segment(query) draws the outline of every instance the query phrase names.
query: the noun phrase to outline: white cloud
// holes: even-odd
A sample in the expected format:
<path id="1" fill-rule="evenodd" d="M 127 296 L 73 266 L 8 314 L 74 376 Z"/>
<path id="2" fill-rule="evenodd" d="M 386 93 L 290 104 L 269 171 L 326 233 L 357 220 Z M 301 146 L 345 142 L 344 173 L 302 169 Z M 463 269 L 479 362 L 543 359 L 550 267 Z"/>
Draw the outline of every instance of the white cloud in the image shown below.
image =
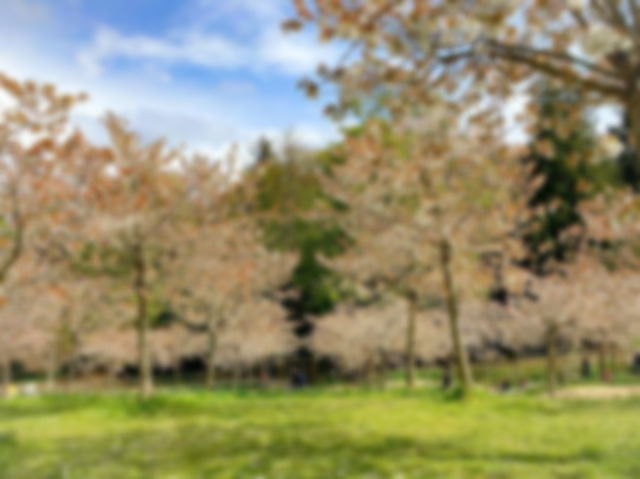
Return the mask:
<path id="1" fill-rule="evenodd" d="M 339 52 L 333 47 L 320 44 L 306 34 L 288 35 L 274 28 L 265 31 L 253 42 L 249 44 L 241 42 L 219 35 L 194 31 L 177 37 L 173 36 L 162 38 L 138 35 L 128 36 L 107 27 L 102 27 L 96 34 L 92 44 L 78 53 L 77 60 L 86 72 L 95 77 L 102 73 L 104 63 L 110 59 L 119 59 L 156 61 L 169 66 L 184 64 L 211 69 L 239 69 L 262 70 L 276 68 L 279 72 L 291 75 L 302 75 L 314 72 L 318 64 L 324 62 L 329 63 L 337 58 Z"/>
<path id="2" fill-rule="evenodd" d="M 98 30 L 90 47 L 78 53 L 77 59 L 86 72 L 93 76 L 97 76 L 102 73 L 102 63 L 111 58 L 141 59 L 154 60 L 167 64 L 185 63 L 210 68 L 237 68 L 247 63 L 247 50 L 241 46 L 224 37 L 215 35 L 194 32 L 182 38 L 173 40 L 139 35 L 125 36 L 108 27 L 103 27 Z"/>
<path id="3" fill-rule="evenodd" d="M 233 22 L 248 25 L 251 31 L 249 36 L 225 28 L 215 30 L 206 22 L 181 22 L 182 30 L 170 29 L 163 35 L 126 35 L 112 26 L 99 27 L 85 45 L 78 45 L 77 38 L 55 35 L 40 25 L 22 26 L 12 31 L 11 48 L 0 49 L 0 69 L 16 77 L 54 82 L 63 91 L 87 91 L 92 98 L 76 110 L 74 121 L 94 141 L 102 143 L 107 139 L 101 120 L 107 109 L 129 118 L 132 126 L 148 139 L 164 136 L 174 145 L 185 144 L 190 151 L 202 151 L 220 158 L 237 144 L 239 159 L 246 161 L 253 157 L 252 148 L 259 137 L 268 136 L 278 145 L 288 127 L 293 127 L 297 139 L 317 147 L 337 135 L 330 122 L 322 120 L 318 111 L 293 89 L 296 77 L 315 67 L 317 62 L 328 57 L 327 49 L 319 48 L 310 37 L 293 36 L 285 39 L 277 28 L 283 12 L 281 0 L 195 0 L 204 10 L 209 1 L 213 13 L 225 11 L 226 15 L 247 13 L 247 17 L 237 17 Z M 198 66 L 219 73 L 210 77 L 210 83 L 192 81 L 171 68 L 180 65 Z M 273 71 L 289 75 L 291 85 L 291 93 L 265 91 L 259 86 L 263 78 L 270 82 Z M 47 3 L 41 0 L 8 0 L 13 6 L 25 1 L 33 5 Z M 128 60 L 127 68 L 112 68 L 112 60 Z M 0 0 L 0 18 L 10 4 Z M 256 83 L 247 70 L 261 73 Z M 0 23 L 12 23 L 12 17 L 6 16 Z M 277 108 L 285 103 L 286 110 Z"/>
<path id="4" fill-rule="evenodd" d="M 244 0 L 199 0 L 186 16 L 190 19 L 178 28 L 157 36 L 124 34 L 111 27 L 103 26 L 95 34 L 91 43 L 78 52 L 77 60 L 86 72 L 94 76 L 101 74 L 106 61 L 117 59 L 154 61 L 166 66 L 189 65 L 214 70 L 229 70 L 248 69 L 254 71 L 276 70 L 281 73 L 296 76 L 312 73 L 319 63 L 338 59 L 339 51 L 334 45 L 320 44 L 310 33 L 286 34 L 280 30 L 280 23 L 287 15 L 287 10 L 281 0 L 270 1 Z M 244 33 L 233 30 L 236 25 L 243 25 Z M 217 28 L 222 21 L 224 28 Z"/>
<path id="5" fill-rule="evenodd" d="M 270 138 L 276 145 L 281 143 L 289 129 L 295 139 L 311 146 L 320 147 L 336 137 L 336 129 L 327 121 L 291 118 L 290 122 L 275 126 L 261 101 L 266 99 L 259 97 L 255 86 L 250 81 L 235 81 L 227 80 L 204 90 L 184 89 L 178 84 L 153 81 L 155 72 L 150 72 L 149 76 L 137 75 L 117 77 L 111 75 L 98 78 L 87 78 L 76 67 L 59 63 L 56 59 L 39 57 L 37 51 L 26 49 L 23 44 L 11 57 L 0 55 L 7 72 L 22 78 L 52 81 L 58 85 L 62 91 L 88 91 L 91 96 L 90 101 L 77 107 L 73 120 L 93 141 L 104 143 L 107 139 L 101 120 L 106 110 L 111 110 L 126 117 L 134 128 L 147 140 L 165 136 L 173 146 L 185 145 L 190 152 L 198 151 L 209 154 L 216 158 L 224 157 L 233 146 L 237 146 L 239 159 L 244 163 L 253 157 L 252 147 L 261 135 Z"/>
<path id="6" fill-rule="evenodd" d="M 258 60 L 267 66 L 274 65 L 282 71 L 292 75 L 301 75 L 313 73 L 320 63 L 330 64 L 335 62 L 339 54 L 336 48 L 321 44 L 307 34 L 287 34 L 277 30 L 272 30 L 265 33 L 259 44 L 258 55 Z"/>

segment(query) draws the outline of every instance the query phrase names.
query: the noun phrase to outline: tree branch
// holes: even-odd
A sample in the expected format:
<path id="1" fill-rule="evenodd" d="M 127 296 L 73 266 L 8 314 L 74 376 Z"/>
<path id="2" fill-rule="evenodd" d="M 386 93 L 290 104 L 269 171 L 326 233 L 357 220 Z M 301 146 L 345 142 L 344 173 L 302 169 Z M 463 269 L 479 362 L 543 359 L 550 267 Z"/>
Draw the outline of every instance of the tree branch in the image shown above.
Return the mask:
<path id="1" fill-rule="evenodd" d="M 22 254 L 24 246 L 24 220 L 18 204 L 17 191 L 12 190 L 12 211 L 11 215 L 14 223 L 14 235 L 11 249 L 8 254 L 0 264 L 0 283 L 4 282 L 10 270 L 20 257 Z"/>
<path id="2" fill-rule="evenodd" d="M 566 52 L 544 49 L 539 49 L 533 48 L 520 44 L 506 44 L 489 38 L 485 43 L 492 49 L 503 50 L 510 53 L 533 57 L 544 57 L 584 68 L 589 71 L 612 79 L 618 79 L 619 76 L 616 71 L 601 67 L 589 61 L 577 57 Z"/>
<path id="3" fill-rule="evenodd" d="M 632 31 L 632 25 L 629 25 L 624 15 L 619 9 L 618 5 L 613 3 L 611 0 L 593 0 L 593 5 L 606 23 L 615 29 L 622 30 L 626 32 Z M 629 1 L 633 4 L 633 0 Z"/>
<path id="4" fill-rule="evenodd" d="M 505 49 L 495 49 L 489 54 L 498 59 L 514 63 L 518 63 L 526 65 L 534 70 L 551 76 L 564 81 L 575 84 L 579 87 L 598 92 L 607 96 L 624 97 L 627 92 L 623 86 L 584 77 L 578 74 L 575 70 L 565 68 L 555 65 L 550 61 L 537 60 L 534 55 L 523 54 Z M 448 56 L 440 57 L 440 62 L 449 63 L 472 58 L 479 55 L 474 49 L 470 49 L 464 52 L 455 54 Z"/>

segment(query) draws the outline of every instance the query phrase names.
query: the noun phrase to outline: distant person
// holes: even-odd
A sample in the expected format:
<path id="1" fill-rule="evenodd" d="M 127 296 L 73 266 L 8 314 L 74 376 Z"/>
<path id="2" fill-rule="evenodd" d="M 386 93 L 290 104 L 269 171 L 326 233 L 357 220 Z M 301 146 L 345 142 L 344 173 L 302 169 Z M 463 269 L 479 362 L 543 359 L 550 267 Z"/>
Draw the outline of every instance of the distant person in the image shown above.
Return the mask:
<path id="1" fill-rule="evenodd" d="M 303 372 L 299 370 L 295 370 L 293 373 L 291 380 L 291 384 L 294 389 L 299 389 L 305 387 L 307 384 L 307 380 L 306 376 Z"/>

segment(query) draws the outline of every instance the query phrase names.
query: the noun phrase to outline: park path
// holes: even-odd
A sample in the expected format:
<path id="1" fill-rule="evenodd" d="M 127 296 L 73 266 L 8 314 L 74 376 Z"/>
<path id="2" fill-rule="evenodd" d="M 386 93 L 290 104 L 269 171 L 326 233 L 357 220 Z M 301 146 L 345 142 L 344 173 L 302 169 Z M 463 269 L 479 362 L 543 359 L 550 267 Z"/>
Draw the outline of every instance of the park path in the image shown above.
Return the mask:
<path id="1" fill-rule="evenodd" d="M 587 386 L 577 386 L 571 387 L 561 390 L 558 394 L 559 397 L 569 398 L 592 399 L 608 399 L 621 398 L 640 397 L 640 385 L 617 386 L 611 385 L 591 385 Z"/>

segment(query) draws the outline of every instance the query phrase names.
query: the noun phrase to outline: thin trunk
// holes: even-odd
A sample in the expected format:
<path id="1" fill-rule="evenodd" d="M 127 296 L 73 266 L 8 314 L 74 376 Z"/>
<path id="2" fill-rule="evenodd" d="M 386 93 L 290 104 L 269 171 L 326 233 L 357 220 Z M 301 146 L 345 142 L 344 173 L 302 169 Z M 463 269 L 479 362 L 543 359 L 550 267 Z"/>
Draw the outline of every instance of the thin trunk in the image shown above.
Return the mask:
<path id="1" fill-rule="evenodd" d="M 447 358 L 444 362 L 442 366 L 441 386 L 443 390 L 447 390 L 451 387 L 452 381 L 452 372 L 451 361 Z"/>
<path id="2" fill-rule="evenodd" d="M 365 363 L 365 383 L 367 387 L 372 387 L 374 383 L 374 375 L 375 367 L 373 358 L 372 354 L 369 354 Z"/>
<path id="3" fill-rule="evenodd" d="M 259 387 L 263 388 L 267 388 L 270 383 L 270 369 L 269 365 L 264 360 L 259 366 Z"/>
<path id="4" fill-rule="evenodd" d="M 406 341 L 405 348 L 405 384 L 408 389 L 413 389 L 415 386 L 416 338 L 417 316 L 417 295 L 413 292 L 407 293 L 407 304 L 408 308 L 407 315 Z"/>
<path id="5" fill-rule="evenodd" d="M 308 381 L 308 385 L 315 385 L 318 380 L 318 364 L 316 360 L 315 354 L 310 350 L 308 358 L 308 376 L 307 374 Z"/>
<path id="6" fill-rule="evenodd" d="M 238 390 L 241 388 L 242 366 L 235 366 L 233 369 L 233 389 Z"/>
<path id="7" fill-rule="evenodd" d="M 107 387 L 110 389 L 114 389 L 121 385 L 118 376 L 119 370 L 117 366 L 113 364 L 108 364 L 106 371 L 107 376 L 106 381 Z"/>
<path id="8" fill-rule="evenodd" d="M 78 354 L 80 347 L 78 338 L 75 332 L 72 341 L 71 352 L 69 362 L 69 378 L 70 382 L 78 383 L 82 375 L 81 372 L 81 368 L 78 360 L 79 354 Z"/>
<path id="9" fill-rule="evenodd" d="M 51 351 L 49 359 L 47 366 L 47 373 L 46 388 L 48 392 L 53 392 L 57 389 L 58 365 L 58 356 L 57 345 L 54 345 L 54 350 Z"/>
<path id="10" fill-rule="evenodd" d="M 547 344 L 547 382 L 548 392 L 550 396 L 554 396 L 556 394 L 558 381 L 558 365 L 557 356 L 558 328 L 556 324 L 552 323 L 547 326 L 546 340 Z"/>
<path id="11" fill-rule="evenodd" d="M 137 306 L 137 318 L 138 346 L 139 362 L 138 366 L 139 372 L 139 381 L 140 393 L 143 398 L 149 397 L 153 392 L 153 379 L 151 357 L 148 337 L 149 333 L 149 322 L 147 302 L 146 265 L 144 256 L 143 245 L 137 244 L 134 250 L 134 263 L 135 275 L 133 284 Z"/>
<path id="12" fill-rule="evenodd" d="M 473 385 L 473 378 L 468 356 L 462 340 L 459 322 L 458 300 L 455 291 L 451 268 L 452 250 L 451 244 L 447 239 L 443 239 L 440 244 L 440 266 L 443 279 L 444 289 L 446 299 L 449 324 L 458 379 L 460 384 L 462 394 L 466 395 L 470 392 Z"/>
<path id="13" fill-rule="evenodd" d="M 590 379 L 592 376 L 592 371 L 591 362 L 588 351 L 583 352 L 583 353 L 580 365 L 580 377 L 583 379 Z"/>
<path id="14" fill-rule="evenodd" d="M 615 375 L 617 368 L 617 363 L 616 359 L 617 353 L 617 348 L 615 344 L 616 343 L 611 342 L 610 341 L 608 350 L 609 362 L 609 369 L 611 376 L 612 380 Z"/>
<path id="15" fill-rule="evenodd" d="M 0 284 L 5 281 L 11 269 L 23 254 L 24 248 L 25 223 L 19 204 L 19 195 L 17 188 L 13 187 L 10 191 L 12 204 L 11 216 L 14 224 L 14 232 L 13 239 L 10 250 L 0 263 Z"/>
<path id="16" fill-rule="evenodd" d="M 379 363 L 377 370 L 379 387 L 383 390 L 386 389 L 387 371 L 387 363 L 385 355 L 381 352 L 379 355 Z"/>
<path id="17" fill-rule="evenodd" d="M 287 383 L 288 376 L 287 371 L 286 359 L 284 357 L 276 359 L 276 380 L 282 383 L 283 385 Z"/>
<path id="18" fill-rule="evenodd" d="M 217 342 L 217 332 L 212 320 L 211 319 L 207 325 L 207 333 L 208 341 L 207 346 L 206 373 L 206 388 L 213 388 L 216 383 L 216 364 Z"/>
<path id="19" fill-rule="evenodd" d="M 8 359 L 4 360 L 0 366 L 1 382 L 0 395 L 5 395 L 6 397 L 9 393 L 9 389 L 12 381 L 12 370 L 11 361 Z"/>
<path id="20" fill-rule="evenodd" d="M 634 93 L 629 96 L 626 111 L 629 123 L 628 140 L 633 150 L 634 154 L 633 160 L 634 162 L 633 168 L 636 174 L 640 173 L 640 94 L 635 92 L 635 85 L 631 89 Z M 640 185 L 633 185 L 636 191 L 640 191 Z M 636 77 L 632 81 L 637 82 Z"/>
<path id="21" fill-rule="evenodd" d="M 175 385 L 178 386 L 182 385 L 184 381 L 184 377 L 182 367 L 182 362 L 181 358 L 177 358 L 174 363 L 173 366 L 173 374 L 175 382 Z"/>
<path id="22" fill-rule="evenodd" d="M 607 343 L 604 341 L 598 345 L 598 358 L 600 377 L 603 382 L 610 382 L 611 377 L 611 373 L 608 366 L 607 361 Z"/>
<path id="23" fill-rule="evenodd" d="M 513 374 L 512 378 L 513 384 L 520 385 L 522 380 L 519 359 L 517 355 L 515 355 L 511 358 L 511 362 Z"/>

